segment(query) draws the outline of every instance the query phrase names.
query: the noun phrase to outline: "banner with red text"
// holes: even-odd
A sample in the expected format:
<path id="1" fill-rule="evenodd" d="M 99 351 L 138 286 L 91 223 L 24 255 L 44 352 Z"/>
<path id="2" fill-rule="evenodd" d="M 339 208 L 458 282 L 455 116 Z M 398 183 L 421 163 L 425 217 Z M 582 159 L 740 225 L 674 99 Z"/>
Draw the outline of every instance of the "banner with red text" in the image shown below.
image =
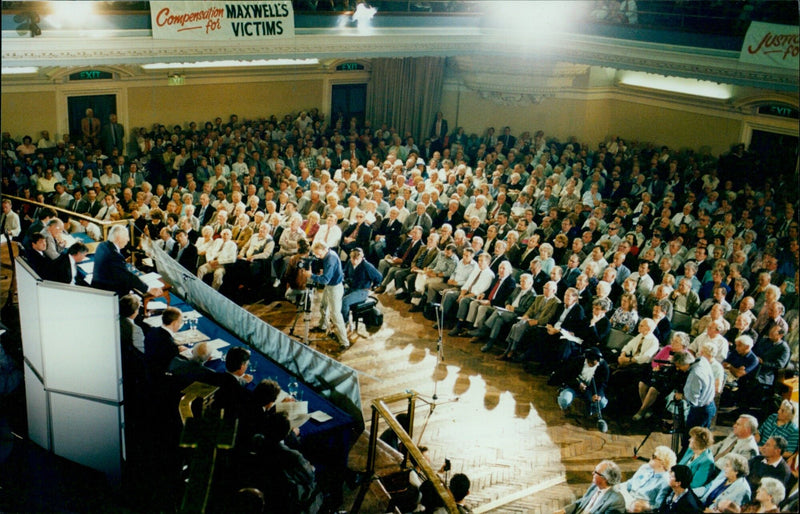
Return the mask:
<path id="1" fill-rule="evenodd" d="M 150 1 L 150 7 L 153 39 L 190 40 L 260 40 L 293 37 L 295 32 L 294 27 L 294 14 L 291 0 L 273 1 Z"/>
<path id="2" fill-rule="evenodd" d="M 795 69 L 800 69 L 800 32 L 797 26 L 774 24 L 752 21 L 745 37 L 740 56 L 741 62 Z"/>

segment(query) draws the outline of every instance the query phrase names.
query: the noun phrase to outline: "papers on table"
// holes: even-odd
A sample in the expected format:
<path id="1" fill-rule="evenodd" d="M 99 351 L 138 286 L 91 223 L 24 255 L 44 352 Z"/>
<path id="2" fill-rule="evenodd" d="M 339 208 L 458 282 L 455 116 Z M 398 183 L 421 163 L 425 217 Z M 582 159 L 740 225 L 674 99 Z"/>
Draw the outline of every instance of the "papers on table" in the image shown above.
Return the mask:
<path id="1" fill-rule="evenodd" d="M 208 336 L 198 330 L 186 330 L 174 334 L 173 338 L 175 345 L 189 345 L 194 344 L 206 341 L 210 338 Z"/>
<path id="2" fill-rule="evenodd" d="M 310 414 L 309 417 L 315 421 L 321 423 L 323 423 L 332 419 L 333 419 L 332 416 L 331 416 L 326 413 L 322 411 L 318 410 Z"/>
<path id="3" fill-rule="evenodd" d="M 224 348 L 230 345 L 229 343 L 221 339 L 218 338 L 213 340 L 207 341 L 207 345 L 210 350 L 218 350 L 222 348 Z"/>
<path id="4" fill-rule="evenodd" d="M 165 285 L 162 279 L 160 274 L 153 272 L 152 273 L 148 273 L 139 277 L 143 282 L 147 285 L 148 289 L 157 288 L 161 288 Z"/>
<path id="5" fill-rule="evenodd" d="M 229 346 L 229 343 L 221 339 L 215 339 L 206 342 L 209 350 L 210 356 L 210 360 L 214 359 L 218 359 L 222 357 L 222 353 L 219 349 Z M 188 348 L 180 354 L 188 359 L 192 357 L 192 348 Z"/>
<path id="6" fill-rule="evenodd" d="M 154 264 L 152 258 L 148 257 L 146 257 L 142 259 L 142 264 L 145 266 L 152 268 L 154 267 Z"/>
<path id="7" fill-rule="evenodd" d="M 285 401 L 283 402 L 276 403 L 276 412 L 280 413 L 282 412 L 286 413 L 292 428 L 299 428 L 311 417 L 308 413 L 308 401 Z"/>
<path id="8" fill-rule="evenodd" d="M 162 311 L 167 308 L 167 304 L 165 300 L 161 299 L 153 299 L 148 302 L 147 307 L 147 311 Z"/>
<path id="9" fill-rule="evenodd" d="M 94 265 L 94 261 L 86 261 L 77 265 L 85 274 L 89 275 L 93 274 Z"/>
<path id="10" fill-rule="evenodd" d="M 198 311 L 194 310 L 190 311 L 182 312 L 182 316 L 185 321 L 186 321 L 194 319 L 198 319 L 202 317 L 202 316 Z"/>
<path id="11" fill-rule="evenodd" d="M 162 324 L 162 319 L 161 315 L 156 315 L 144 319 L 143 321 L 149 326 L 156 328 L 161 326 Z"/>

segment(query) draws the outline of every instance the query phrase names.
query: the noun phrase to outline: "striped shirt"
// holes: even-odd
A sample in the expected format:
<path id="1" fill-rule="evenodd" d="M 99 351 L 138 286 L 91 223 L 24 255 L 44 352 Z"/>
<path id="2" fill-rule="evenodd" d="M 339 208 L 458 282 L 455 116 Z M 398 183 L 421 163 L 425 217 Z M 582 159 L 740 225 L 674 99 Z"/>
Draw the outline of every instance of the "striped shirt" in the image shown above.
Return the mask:
<path id="1" fill-rule="evenodd" d="M 798 425 L 793 421 L 780 426 L 777 425 L 777 413 L 772 413 L 767 419 L 759 428 L 759 433 L 761 437 L 760 444 L 766 443 L 767 439 L 774 436 L 780 436 L 785 438 L 788 444 L 787 451 L 796 451 L 798 447 Z"/>

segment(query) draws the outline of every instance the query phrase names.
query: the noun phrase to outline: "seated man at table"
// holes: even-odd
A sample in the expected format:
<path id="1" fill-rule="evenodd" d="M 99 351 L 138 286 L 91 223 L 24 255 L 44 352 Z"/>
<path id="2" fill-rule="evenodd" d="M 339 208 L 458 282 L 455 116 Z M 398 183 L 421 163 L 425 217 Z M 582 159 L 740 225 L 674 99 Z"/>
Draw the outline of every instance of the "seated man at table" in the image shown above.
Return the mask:
<path id="1" fill-rule="evenodd" d="M 253 376 L 247 373 L 250 357 L 250 352 L 244 348 L 236 346 L 228 350 L 225 361 L 225 372 L 219 374 L 217 383 L 221 386 L 215 397 L 215 402 L 218 408 L 225 410 L 227 416 L 237 417 L 251 405 L 252 399 L 252 392 L 245 387 L 253 380 Z"/>
<path id="2" fill-rule="evenodd" d="M 254 437 L 250 443 L 249 455 L 244 464 L 245 473 L 242 474 L 249 483 L 259 488 L 270 500 L 270 512 L 291 513 L 319 512 L 323 499 L 322 494 L 316 482 L 315 469 L 301 453 L 288 447 L 285 442 L 291 431 L 291 425 L 285 414 L 276 414 L 265 434 Z"/>
<path id="3" fill-rule="evenodd" d="M 44 253 L 47 244 L 44 236 L 40 233 L 35 233 L 30 238 L 29 246 L 25 252 L 25 259 L 33 270 L 35 272 L 42 278 L 46 278 L 49 271 L 49 268 L 51 261 Z"/>
<path id="4" fill-rule="evenodd" d="M 134 290 L 154 296 L 160 296 L 162 292 L 161 288 L 152 288 L 148 290 L 147 285 L 133 273 L 128 270 L 122 251 L 128 244 L 130 236 L 127 227 L 120 225 L 115 225 L 109 230 L 107 241 L 98 244 L 94 258 L 94 267 L 92 283 L 92 287 L 115 292 L 120 297 L 126 295 L 129 291 Z"/>
<path id="5" fill-rule="evenodd" d="M 144 341 L 145 337 L 143 329 L 134 321 L 138 315 L 141 302 L 137 296 L 128 294 L 122 297 L 119 303 L 120 329 L 120 338 L 123 348 L 131 346 L 144 355 L 145 350 Z"/>
<path id="6" fill-rule="evenodd" d="M 276 411 L 276 402 L 282 390 L 280 385 L 274 380 L 264 379 L 258 383 L 253 391 L 251 404 L 240 418 L 240 436 L 245 440 L 257 433 L 264 434 L 271 429 L 271 424 L 275 422 L 276 417 L 282 415 Z M 295 428 L 284 441 L 291 448 L 299 449 L 299 429 Z M 282 402 L 293 402 L 296 400 L 291 396 L 284 396 Z"/>
<path id="7" fill-rule="evenodd" d="M 168 307 L 162 314 L 162 327 L 151 329 L 145 336 L 144 342 L 146 363 L 150 380 L 160 377 L 166 372 L 171 360 L 187 348 L 175 344 L 174 334 L 178 332 L 183 324 L 182 312 L 174 307 Z"/>
<path id="8" fill-rule="evenodd" d="M 211 356 L 211 351 L 205 341 L 194 345 L 191 351 L 191 357 L 187 357 L 180 353 L 171 360 L 168 367 L 168 371 L 173 377 L 175 381 L 176 389 L 180 391 L 194 382 L 201 382 L 211 384 L 215 384 L 219 383 L 219 376 L 212 370 L 206 367 L 205 364 Z"/>
<path id="9" fill-rule="evenodd" d="M 69 247 L 67 253 L 61 254 L 56 260 L 51 262 L 51 268 L 50 279 L 62 283 L 74 285 L 89 286 L 78 273 L 78 265 L 84 260 L 89 252 L 88 247 L 81 242 L 76 242 Z"/>

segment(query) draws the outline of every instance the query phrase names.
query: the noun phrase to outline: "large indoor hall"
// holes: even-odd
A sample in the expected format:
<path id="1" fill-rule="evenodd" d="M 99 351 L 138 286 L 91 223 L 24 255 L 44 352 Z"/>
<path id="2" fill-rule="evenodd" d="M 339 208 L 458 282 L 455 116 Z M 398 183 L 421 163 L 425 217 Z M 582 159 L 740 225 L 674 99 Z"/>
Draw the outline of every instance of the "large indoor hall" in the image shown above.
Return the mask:
<path id="1" fill-rule="evenodd" d="M 798 6 L 794 0 L 693 1 L 665 0 L 509 1 L 232 0 L 135 2 L 47 1 L 2 2 L 0 281 L 0 512 L 410 513 L 798 512 L 798 231 L 800 74 Z"/>

